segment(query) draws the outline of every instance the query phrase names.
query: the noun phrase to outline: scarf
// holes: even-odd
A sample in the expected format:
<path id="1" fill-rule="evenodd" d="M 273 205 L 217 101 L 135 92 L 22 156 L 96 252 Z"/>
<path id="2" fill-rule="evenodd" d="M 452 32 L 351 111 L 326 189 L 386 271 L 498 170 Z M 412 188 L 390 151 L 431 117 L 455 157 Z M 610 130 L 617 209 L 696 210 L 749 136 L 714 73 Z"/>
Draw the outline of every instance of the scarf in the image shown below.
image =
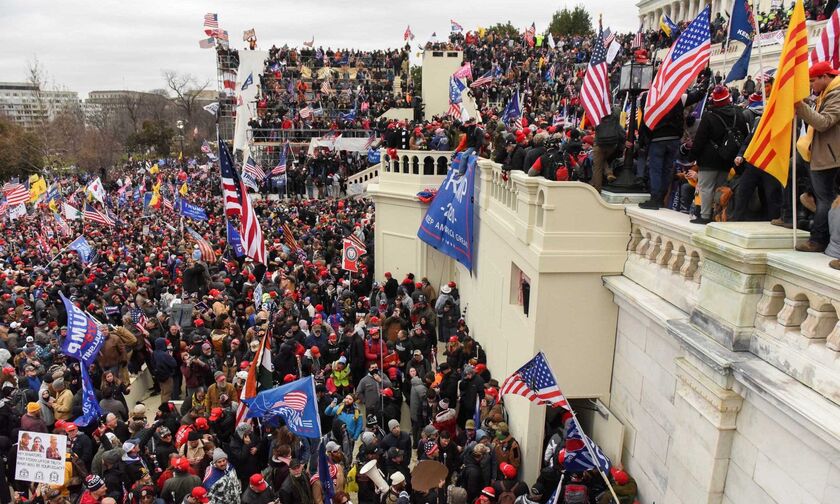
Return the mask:
<path id="1" fill-rule="evenodd" d="M 798 139 L 796 146 L 799 153 L 806 162 L 811 162 L 811 146 L 815 132 L 813 126 L 808 126 L 806 134 Z M 840 76 L 836 76 L 823 91 L 819 96 L 817 100 L 815 110 L 819 111 L 824 99 L 827 94 L 840 86 Z"/>

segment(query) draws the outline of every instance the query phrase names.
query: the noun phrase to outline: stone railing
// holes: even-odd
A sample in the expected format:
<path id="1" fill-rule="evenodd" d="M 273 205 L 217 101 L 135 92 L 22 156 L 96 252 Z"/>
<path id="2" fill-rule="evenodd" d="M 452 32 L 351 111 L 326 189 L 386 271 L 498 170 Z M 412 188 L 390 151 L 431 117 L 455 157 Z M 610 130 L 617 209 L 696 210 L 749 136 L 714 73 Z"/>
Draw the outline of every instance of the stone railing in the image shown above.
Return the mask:
<path id="1" fill-rule="evenodd" d="M 703 250 L 691 243 L 692 234 L 703 231 L 703 226 L 690 224 L 688 215 L 671 211 L 655 211 L 643 210 L 633 206 L 627 206 L 626 211 L 631 221 L 631 235 L 628 247 L 628 257 L 624 272 L 625 276 L 665 299 L 689 314 L 696 303 L 702 276 Z"/>
<path id="2" fill-rule="evenodd" d="M 359 184 L 363 184 L 375 180 L 378 176 L 381 163 L 377 163 L 361 171 L 349 176 L 347 179 L 347 185 Z"/>
<path id="3" fill-rule="evenodd" d="M 405 175 L 428 176 L 445 176 L 451 163 L 452 151 L 424 151 L 398 150 L 396 156 L 392 158 L 385 149 L 381 150 L 382 167 L 381 174 Z"/>
<path id="4" fill-rule="evenodd" d="M 493 218 L 493 228 L 504 230 L 534 254 L 547 270 L 562 270 L 572 264 L 581 271 L 621 271 L 626 257 L 624 253 L 629 234 L 629 225 L 622 205 L 607 204 L 590 185 L 578 182 L 554 182 L 541 177 L 530 177 L 522 172 L 503 172 L 500 164 L 481 158 L 478 162 L 480 177 L 475 177 L 479 186 L 476 193 L 482 220 Z"/>

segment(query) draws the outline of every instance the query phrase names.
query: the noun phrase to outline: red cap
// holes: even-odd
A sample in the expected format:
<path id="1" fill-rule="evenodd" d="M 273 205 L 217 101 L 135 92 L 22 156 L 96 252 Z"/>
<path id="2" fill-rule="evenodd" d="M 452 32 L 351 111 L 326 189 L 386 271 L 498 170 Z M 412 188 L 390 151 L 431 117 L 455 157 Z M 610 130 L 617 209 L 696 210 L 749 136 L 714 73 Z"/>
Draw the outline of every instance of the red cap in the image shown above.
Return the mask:
<path id="1" fill-rule="evenodd" d="M 263 492 L 267 487 L 267 483 L 263 477 L 260 473 L 256 473 L 250 477 L 249 481 L 249 485 L 254 488 L 258 492 Z"/>
<path id="2" fill-rule="evenodd" d="M 285 384 L 293 381 L 296 379 L 296 376 L 290 373 L 285 375 L 283 380 Z"/>
<path id="3" fill-rule="evenodd" d="M 199 502 L 203 504 L 207 504 L 209 502 L 209 498 L 207 496 L 207 491 L 203 486 L 198 486 L 194 488 L 191 493 L 191 496 Z"/>
<path id="4" fill-rule="evenodd" d="M 207 430 L 209 427 L 208 421 L 205 417 L 200 417 L 195 420 L 194 424 L 197 429 L 203 430 Z"/>
<path id="5" fill-rule="evenodd" d="M 810 67 L 809 72 L 809 78 L 814 79 L 826 75 L 837 76 L 840 72 L 832 67 L 830 63 L 826 61 L 820 61 L 815 63 Z"/>
<path id="6" fill-rule="evenodd" d="M 394 394 L 393 389 L 389 388 L 385 388 L 382 392 L 382 395 L 386 397 L 393 398 Z"/>
<path id="7" fill-rule="evenodd" d="M 173 467 L 178 470 L 182 472 L 189 472 L 190 466 L 189 460 L 185 457 L 179 457 L 175 459 Z"/>
<path id="8" fill-rule="evenodd" d="M 222 408 L 218 407 L 216 407 L 211 410 L 210 418 L 209 416 L 210 421 L 215 421 L 222 417 L 223 412 Z"/>
<path id="9" fill-rule="evenodd" d="M 316 357 L 320 356 L 320 351 L 319 347 L 315 346 L 312 346 L 310 349 L 311 354 Z"/>
<path id="10" fill-rule="evenodd" d="M 457 343 L 459 341 L 457 336 L 452 336 L 449 338 L 449 342 L 452 343 Z"/>
<path id="11" fill-rule="evenodd" d="M 611 467 L 610 472 L 615 482 L 619 485 L 626 485 L 629 481 L 629 476 L 626 472 L 615 467 Z"/>
<path id="12" fill-rule="evenodd" d="M 499 466 L 500 471 L 506 478 L 511 479 L 515 478 L 517 474 L 517 468 L 512 465 L 503 461 Z"/>
<path id="13" fill-rule="evenodd" d="M 390 272 L 385 272 L 384 275 L 386 278 L 391 278 L 391 276 L 392 276 Z"/>
<path id="14" fill-rule="evenodd" d="M 557 457 L 558 461 L 559 464 L 563 464 L 565 459 L 566 453 L 565 449 L 561 449 L 558 453 Z"/>
<path id="15" fill-rule="evenodd" d="M 481 492 L 482 495 L 492 498 L 496 497 L 494 488 L 490 486 L 486 487 L 484 487 Z"/>

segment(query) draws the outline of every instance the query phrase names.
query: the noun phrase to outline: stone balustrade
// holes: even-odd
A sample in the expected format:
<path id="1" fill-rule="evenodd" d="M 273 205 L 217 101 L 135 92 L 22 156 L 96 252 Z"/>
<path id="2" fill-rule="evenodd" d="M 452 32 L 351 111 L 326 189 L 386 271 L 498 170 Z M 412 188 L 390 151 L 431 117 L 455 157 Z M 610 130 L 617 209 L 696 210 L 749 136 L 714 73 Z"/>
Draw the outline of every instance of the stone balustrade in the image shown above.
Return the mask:
<path id="1" fill-rule="evenodd" d="M 642 210 L 634 206 L 627 206 L 627 212 L 631 222 L 631 235 L 628 246 L 628 258 L 624 272 L 626 276 L 688 313 L 692 311 L 697 299 L 702 277 L 703 250 L 690 242 L 692 234 L 703 231 L 703 226 L 690 224 L 688 215 L 670 211 L 651 212 Z"/>
<path id="2" fill-rule="evenodd" d="M 381 150 L 382 168 L 383 173 L 399 175 L 432 176 L 445 176 L 451 163 L 450 160 L 452 155 L 452 151 L 426 151 L 398 150 L 393 158 L 384 149 Z"/>

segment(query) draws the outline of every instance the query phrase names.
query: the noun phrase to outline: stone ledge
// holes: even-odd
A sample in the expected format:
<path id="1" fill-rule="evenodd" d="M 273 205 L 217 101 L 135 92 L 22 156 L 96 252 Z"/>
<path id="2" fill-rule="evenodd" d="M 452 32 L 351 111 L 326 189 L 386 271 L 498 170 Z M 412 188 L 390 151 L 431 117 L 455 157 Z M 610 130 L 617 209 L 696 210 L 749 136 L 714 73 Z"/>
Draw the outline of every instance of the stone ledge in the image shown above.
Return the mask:
<path id="1" fill-rule="evenodd" d="M 651 197 L 648 193 L 627 193 L 613 192 L 605 190 L 601 190 L 601 196 L 607 203 L 614 204 L 634 205 L 646 201 Z"/>
<path id="2" fill-rule="evenodd" d="M 830 445 L 835 450 L 840 450 L 840 422 L 836 419 L 840 418 L 840 407 L 806 386 L 767 363 L 757 358 L 753 357 L 733 364 L 732 369 L 737 381 L 790 417 L 792 421 L 803 426 L 809 431 Z"/>
<path id="3" fill-rule="evenodd" d="M 733 363 L 750 358 L 749 354 L 731 351 L 712 339 L 689 322 L 684 320 L 668 320 L 668 333 L 675 337 L 688 352 L 721 375 L 729 375 Z"/>
<path id="4" fill-rule="evenodd" d="M 827 265 L 833 258 L 823 254 L 799 252 L 792 250 L 776 251 L 767 253 L 767 267 L 773 269 L 771 274 L 780 278 L 797 282 L 806 281 L 816 290 L 822 289 L 831 292 L 832 297 L 840 299 L 840 271 L 832 269 Z"/>
<path id="5" fill-rule="evenodd" d="M 605 287 L 613 293 L 617 304 L 623 309 L 634 308 L 642 312 L 642 314 L 665 327 L 669 320 L 689 317 L 686 313 L 660 297 L 628 278 L 620 275 L 602 277 Z"/>
<path id="6" fill-rule="evenodd" d="M 778 226 L 774 226 L 767 222 L 730 222 L 724 223 L 714 222 L 707 225 L 705 231 L 706 236 L 734 246 L 746 249 L 784 249 L 793 247 L 793 231 Z M 808 238 L 808 232 L 798 230 L 797 238 Z"/>
<path id="7" fill-rule="evenodd" d="M 632 206 L 628 206 L 624 208 L 626 213 L 633 222 L 643 223 L 645 227 L 651 230 L 670 237 L 674 237 L 680 241 L 690 244 L 692 241 L 692 236 L 697 233 L 702 233 L 704 226 L 697 224 L 691 224 L 689 215 L 667 209 L 653 210 L 647 210 Z"/>

